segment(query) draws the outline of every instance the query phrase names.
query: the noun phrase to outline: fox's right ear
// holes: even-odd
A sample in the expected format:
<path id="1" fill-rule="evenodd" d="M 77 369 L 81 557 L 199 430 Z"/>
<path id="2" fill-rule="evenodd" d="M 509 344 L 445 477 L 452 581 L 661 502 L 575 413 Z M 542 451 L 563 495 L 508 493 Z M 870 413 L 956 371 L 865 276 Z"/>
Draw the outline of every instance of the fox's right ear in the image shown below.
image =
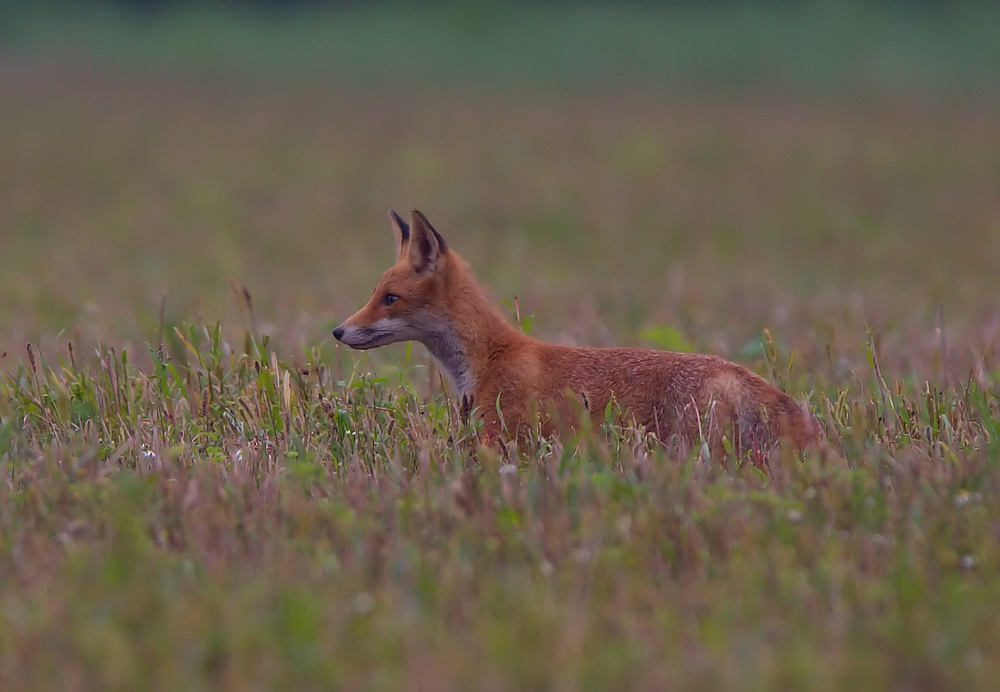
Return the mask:
<path id="1" fill-rule="evenodd" d="M 397 241 L 397 259 L 401 256 L 406 249 L 410 239 L 410 226 L 394 211 L 390 209 L 389 216 L 393 226 Z"/>
<path id="2" fill-rule="evenodd" d="M 438 261 L 447 250 L 447 246 L 444 240 L 420 211 L 414 210 L 411 215 L 412 238 L 407 247 L 409 261 L 413 268 L 419 273 L 435 270 L 438 266 Z"/>

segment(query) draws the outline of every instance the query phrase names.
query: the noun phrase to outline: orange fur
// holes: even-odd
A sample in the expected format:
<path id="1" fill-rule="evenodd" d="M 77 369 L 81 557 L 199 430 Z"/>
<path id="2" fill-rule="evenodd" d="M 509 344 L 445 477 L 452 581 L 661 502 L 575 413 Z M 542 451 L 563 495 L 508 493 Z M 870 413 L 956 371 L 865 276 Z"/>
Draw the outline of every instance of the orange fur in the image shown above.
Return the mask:
<path id="1" fill-rule="evenodd" d="M 600 420 L 611 400 L 623 422 L 633 422 L 652 432 L 663 442 L 676 438 L 692 446 L 706 441 L 714 455 L 722 452 L 724 434 L 738 453 L 766 454 L 783 437 L 801 449 L 817 441 L 819 428 L 807 409 L 748 369 L 713 355 L 668 352 L 635 348 L 590 348 L 550 344 L 524 334 L 505 319 L 476 280 L 467 264 L 455 253 L 421 213 L 414 210 L 409 225 L 393 212 L 389 213 L 398 238 L 398 261 L 382 275 L 368 304 L 333 331 L 337 339 L 354 348 L 365 349 L 410 339 L 424 343 L 442 366 L 460 397 L 476 406 L 488 441 L 522 433 L 537 420 L 547 434 L 564 425 L 575 427 L 584 408 Z"/>

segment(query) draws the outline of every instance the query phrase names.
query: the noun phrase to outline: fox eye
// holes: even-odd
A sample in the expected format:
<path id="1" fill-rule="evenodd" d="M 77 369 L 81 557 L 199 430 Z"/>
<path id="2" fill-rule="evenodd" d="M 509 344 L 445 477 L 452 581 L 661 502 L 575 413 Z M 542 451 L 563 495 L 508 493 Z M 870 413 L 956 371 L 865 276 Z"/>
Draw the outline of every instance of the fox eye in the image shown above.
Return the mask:
<path id="1" fill-rule="evenodd" d="M 391 293 L 387 293 L 383 299 L 383 304 L 388 306 L 396 302 L 400 298 L 396 295 Z"/>

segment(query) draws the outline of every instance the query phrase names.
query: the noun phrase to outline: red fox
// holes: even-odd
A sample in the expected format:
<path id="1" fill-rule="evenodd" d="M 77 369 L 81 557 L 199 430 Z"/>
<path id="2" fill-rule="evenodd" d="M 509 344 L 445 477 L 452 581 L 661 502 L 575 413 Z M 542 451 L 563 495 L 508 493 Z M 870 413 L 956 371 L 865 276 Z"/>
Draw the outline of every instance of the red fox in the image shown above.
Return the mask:
<path id="1" fill-rule="evenodd" d="M 696 448 L 706 442 L 713 456 L 725 452 L 724 435 L 735 453 L 767 454 L 784 437 L 801 450 L 818 440 L 819 427 L 807 409 L 748 369 L 717 356 L 630 348 L 588 348 L 547 343 L 525 334 L 509 322 L 491 302 L 469 268 L 419 211 L 413 210 L 409 226 L 396 212 L 389 212 L 397 241 L 397 261 L 380 279 L 369 302 L 332 332 L 337 340 L 355 349 L 368 349 L 411 339 L 424 344 L 442 367 L 467 411 L 476 405 L 486 443 L 495 444 L 500 438 L 521 436 L 536 421 L 546 435 L 566 424 L 574 428 L 585 409 L 602 418 L 610 401 L 624 419 L 654 433 L 659 441 L 679 440 Z"/>

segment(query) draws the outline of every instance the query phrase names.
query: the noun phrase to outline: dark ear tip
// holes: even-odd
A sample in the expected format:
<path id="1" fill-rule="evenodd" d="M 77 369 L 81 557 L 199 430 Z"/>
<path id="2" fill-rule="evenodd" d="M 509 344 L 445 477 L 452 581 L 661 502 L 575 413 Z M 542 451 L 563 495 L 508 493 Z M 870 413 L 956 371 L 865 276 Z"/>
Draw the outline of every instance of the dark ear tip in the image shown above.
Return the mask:
<path id="1" fill-rule="evenodd" d="M 409 226 L 402 218 L 398 213 L 390 209 L 388 213 L 391 221 L 396 225 L 402 229 L 408 230 Z"/>
<path id="2" fill-rule="evenodd" d="M 410 234 L 410 227 L 395 211 L 390 209 L 389 212 L 390 221 L 395 225 L 399 232 L 402 242 L 408 241 Z"/>
<path id="3" fill-rule="evenodd" d="M 448 248 L 443 238 L 431 224 L 423 213 L 416 209 L 414 209 L 411 214 L 413 226 L 422 225 L 434 235 L 439 245 L 439 249 L 443 252 Z"/>

